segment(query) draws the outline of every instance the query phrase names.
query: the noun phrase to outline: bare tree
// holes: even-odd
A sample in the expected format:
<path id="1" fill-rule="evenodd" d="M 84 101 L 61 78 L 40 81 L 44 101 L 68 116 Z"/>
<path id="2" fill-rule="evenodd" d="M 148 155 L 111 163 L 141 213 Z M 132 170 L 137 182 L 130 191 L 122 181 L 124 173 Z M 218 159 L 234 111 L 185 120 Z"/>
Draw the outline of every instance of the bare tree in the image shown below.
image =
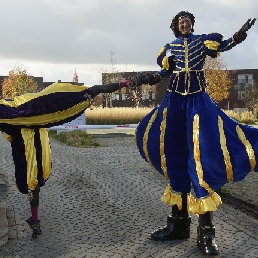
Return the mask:
<path id="1" fill-rule="evenodd" d="M 147 85 L 142 85 L 133 89 L 129 89 L 129 90 L 126 88 L 122 89 L 119 93 L 118 91 L 113 93 L 102 93 L 102 96 L 105 101 L 105 107 L 112 107 L 112 97 L 117 95 L 120 93 L 125 94 L 126 99 L 129 100 L 134 103 L 134 105 L 137 109 L 140 105 L 140 101 L 146 97 L 149 96 L 152 91 L 152 87 L 156 87 L 155 86 L 151 86 L 146 84 Z M 125 80 L 125 72 L 121 71 L 119 71 L 116 67 L 116 63 L 114 57 L 113 59 L 114 52 L 111 52 L 111 56 L 110 65 L 109 69 L 103 68 L 102 69 L 102 83 L 105 84 L 117 82 Z M 134 72 L 130 74 L 133 76 Z"/>
<path id="2" fill-rule="evenodd" d="M 118 82 L 124 80 L 123 75 L 123 73 L 117 70 L 116 65 L 115 59 L 113 59 L 114 52 L 111 52 L 111 57 L 109 70 L 103 67 L 102 70 L 102 83 L 105 84 Z M 112 107 L 112 100 L 113 94 L 117 94 L 115 93 L 102 93 L 102 96 L 105 101 L 106 108 L 107 107 Z"/>
<path id="3" fill-rule="evenodd" d="M 245 92 L 245 96 L 244 101 L 247 108 L 251 111 L 252 111 L 255 116 L 258 117 L 258 90 L 257 88 L 252 86 L 253 87 L 248 87 Z"/>
<path id="4" fill-rule="evenodd" d="M 151 93 L 153 92 L 152 89 L 152 88 L 156 86 L 154 85 L 151 86 L 147 84 L 142 84 L 141 86 L 137 87 L 134 89 L 130 89 L 127 95 L 127 99 L 131 100 L 134 104 L 135 109 L 140 107 L 140 103 L 141 99 L 147 99 L 149 98 Z"/>

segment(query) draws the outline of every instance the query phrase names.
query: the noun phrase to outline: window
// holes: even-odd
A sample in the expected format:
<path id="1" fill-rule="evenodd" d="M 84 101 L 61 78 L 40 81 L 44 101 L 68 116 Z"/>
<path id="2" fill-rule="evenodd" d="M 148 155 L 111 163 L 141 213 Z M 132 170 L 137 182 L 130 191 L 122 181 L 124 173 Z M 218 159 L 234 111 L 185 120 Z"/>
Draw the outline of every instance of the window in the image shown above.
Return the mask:
<path id="1" fill-rule="evenodd" d="M 246 75 L 244 74 L 239 74 L 238 77 L 238 91 L 245 91 L 246 77 Z"/>
<path id="2" fill-rule="evenodd" d="M 249 89 L 253 87 L 253 75 L 252 74 L 248 74 L 247 77 L 247 85 Z"/>
<path id="3" fill-rule="evenodd" d="M 156 99 L 156 93 L 152 93 L 152 99 Z"/>
<path id="4" fill-rule="evenodd" d="M 238 77 L 238 90 L 240 91 L 244 91 L 248 88 L 253 86 L 253 74 L 239 74 Z"/>
<path id="5" fill-rule="evenodd" d="M 119 100 L 119 94 L 117 93 L 112 93 L 112 100 Z"/>
<path id="6" fill-rule="evenodd" d="M 144 92 L 142 92 L 142 100 L 145 100 L 146 97 L 146 93 Z"/>
<path id="7" fill-rule="evenodd" d="M 142 87 L 142 92 L 149 92 L 151 90 L 151 86 L 147 84 L 143 84 Z"/>
<path id="8" fill-rule="evenodd" d="M 245 91 L 248 90 L 252 89 L 253 85 L 253 74 L 238 74 L 238 99 L 241 100 L 245 98 Z"/>
<path id="9" fill-rule="evenodd" d="M 245 98 L 245 91 L 238 91 L 238 100 L 241 100 Z"/>
<path id="10" fill-rule="evenodd" d="M 154 94 L 156 91 L 156 85 L 152 85 L 151 88 L 151 90 Z"/>
<path id="11" fill-rule="evenodd" d="M 126 94 L 122 94 L 122 100 L 126 100 Z"/>

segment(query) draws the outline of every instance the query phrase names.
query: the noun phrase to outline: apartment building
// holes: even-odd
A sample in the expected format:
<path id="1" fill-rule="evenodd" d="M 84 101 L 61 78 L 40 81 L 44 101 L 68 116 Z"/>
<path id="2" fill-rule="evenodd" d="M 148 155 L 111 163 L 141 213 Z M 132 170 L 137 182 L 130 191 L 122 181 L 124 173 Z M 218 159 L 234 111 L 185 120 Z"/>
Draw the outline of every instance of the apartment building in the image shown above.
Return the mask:
<path id="1" fill-rule="evenodd" d="M 169 82 L 169 78 L 161 81 L 159 84 L 152 86 L 148 85 L 144 85 L 137 87 L 136 92 L 134 97 L 132 93 L 131 94 L 128 88 L 123 88 L 120 90 L 109 95 L 109 97 L 105 96 L 103 98 L 103 107 L 134 107 L 137 103 L 142 107 L 156 106 L 162 101 L 167 91 L 167 86 Z M 229 91 L 229 97 L 216 104 L 221 108 L 226 109 L 233 109 L 237 111 L 240 111 L 246 108 L 245 103 L 245 91 L 253 87 L 258 89 L 258 69 L 241 69 L 237 70 L 228 70 L 230 78 L 232 82 L 232 86 Z M 136 74 L 135 72 L 126 72 L 121 74 L 122 78 L 126 79 Z M 147 73 L 151 71 L 146 71 Z"/>

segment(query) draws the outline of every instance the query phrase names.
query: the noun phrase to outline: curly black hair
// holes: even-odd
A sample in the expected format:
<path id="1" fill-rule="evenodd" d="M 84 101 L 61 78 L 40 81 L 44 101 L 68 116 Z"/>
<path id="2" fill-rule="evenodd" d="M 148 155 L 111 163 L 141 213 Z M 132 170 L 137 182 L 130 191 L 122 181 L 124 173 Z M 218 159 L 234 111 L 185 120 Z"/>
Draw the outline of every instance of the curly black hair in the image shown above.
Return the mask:
<path id="1" fill-rule="evenodd" d="M 179 17 L 187 17 L 191 20 L 192 26 L 191 32 L 195 31 L 194 30 L 193 27 L 195 22 L 195 18 L 193 14 L 187 11 L 180 11 L 172 20 L 170 27 L 172 30 L 176 38 L 178 38 L 180 35 L 180 33 L 178 29 L 178 23 Z"/>

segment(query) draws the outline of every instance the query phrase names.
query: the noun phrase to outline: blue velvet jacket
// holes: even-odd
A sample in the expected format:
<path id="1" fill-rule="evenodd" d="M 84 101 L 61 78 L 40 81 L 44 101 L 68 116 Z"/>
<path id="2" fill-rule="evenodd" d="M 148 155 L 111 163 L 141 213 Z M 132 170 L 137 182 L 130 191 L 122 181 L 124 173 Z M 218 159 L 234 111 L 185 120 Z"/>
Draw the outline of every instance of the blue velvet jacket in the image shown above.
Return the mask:
<path id="1" fill-rule="evenodd" d="M 226 40 L 223 40 L 223 35 L 216 33 L 198 35 L 190 34 L 180 36 L 171 43 L 166 44 L 161 50 L 157 58 L 157 63 L 163 69 L 158 72 L 162 78 L 171 76 L 170 82 L 168 86 L 168 91 L 176 92 L 185 95 L 196 93 L 201 91 L 205 91 L 206 85 L 203 69 L 206 56 L 210 56 L 214 58 L 218 56 L 220 52 L 229 50 L 236 45 L 232 37 Z"/>

